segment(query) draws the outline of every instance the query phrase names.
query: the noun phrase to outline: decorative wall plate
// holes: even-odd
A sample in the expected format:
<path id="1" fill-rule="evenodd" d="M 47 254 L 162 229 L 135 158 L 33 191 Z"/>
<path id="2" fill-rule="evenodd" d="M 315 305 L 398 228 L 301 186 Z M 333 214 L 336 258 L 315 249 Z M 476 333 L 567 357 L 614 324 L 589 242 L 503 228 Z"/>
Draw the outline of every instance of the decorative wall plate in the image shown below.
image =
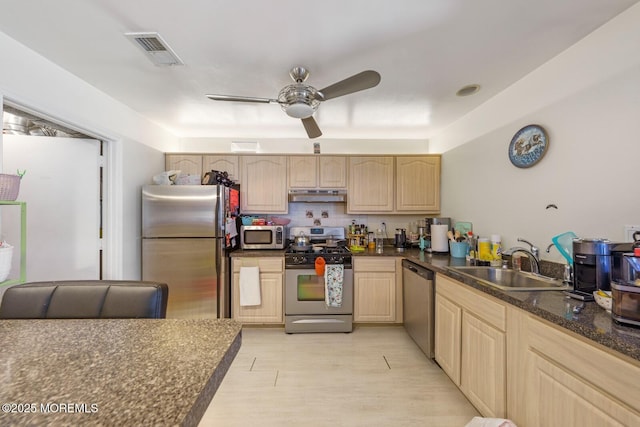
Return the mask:
<path id="1" fill-rule="evenodd" d="M 528 125 L 519 130 L 513 137 L 509 146 L 509 158 L 513 165 L 520 168 L 527 168 L 532 166 L 539 162 L 546 152 L 549 144 L 548 137 L 544 129 L 538 125 Z"/>

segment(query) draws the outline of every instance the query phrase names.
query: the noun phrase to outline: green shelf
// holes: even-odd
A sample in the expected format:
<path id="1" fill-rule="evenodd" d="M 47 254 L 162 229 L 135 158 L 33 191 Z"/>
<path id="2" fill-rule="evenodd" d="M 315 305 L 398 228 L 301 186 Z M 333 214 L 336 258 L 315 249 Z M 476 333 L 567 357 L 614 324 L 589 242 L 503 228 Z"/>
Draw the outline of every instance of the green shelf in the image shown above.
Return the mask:
<path id="1" fill-rule="evenodd" d="M 20 275 L 19 279 L 9 279 L 0 283 L 0 286 L 5 286 L 23 283 L 26 283 L 26 246 L 27 242 L 26 237 L 26 215 L 27 209 L 26 202 L 12 201 L 0 201 L 0 206 L 20 206 L 21 222 L 20 247 Z"/>

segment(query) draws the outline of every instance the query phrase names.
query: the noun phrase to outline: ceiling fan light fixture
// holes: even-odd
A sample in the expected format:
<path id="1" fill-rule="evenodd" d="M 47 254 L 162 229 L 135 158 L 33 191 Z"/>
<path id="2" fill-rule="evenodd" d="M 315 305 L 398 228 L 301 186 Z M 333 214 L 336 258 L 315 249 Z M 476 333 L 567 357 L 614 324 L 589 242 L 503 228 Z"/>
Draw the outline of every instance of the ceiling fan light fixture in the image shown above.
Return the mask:
<path id="1" fill-rule="evenodd" d="M 298 102 L 288 105 L 283 105 L 283 108 L 287 115 L 291 117 L 300 119 L 307 118 L 313 115 L 316 109 L 310 105 L 304 102 Z"/>

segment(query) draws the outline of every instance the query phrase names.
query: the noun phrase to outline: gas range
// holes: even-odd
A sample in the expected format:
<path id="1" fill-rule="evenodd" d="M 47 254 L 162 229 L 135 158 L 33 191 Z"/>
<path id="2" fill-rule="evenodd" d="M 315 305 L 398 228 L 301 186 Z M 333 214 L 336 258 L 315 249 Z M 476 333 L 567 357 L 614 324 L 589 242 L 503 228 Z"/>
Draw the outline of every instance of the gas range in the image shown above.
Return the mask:
<path id="1" fill-rule="evenodd" d="M 318 250 L 314 251 L 313 249 L 306 251 L 296 251 L 292 245 L 285 252 L 285 268 L 298 267 L 304 268 L 306 266 L 309 268 L 314 268 L 316 259 L 320 257 L 324 258 L 326 264 L 344 264 L 346 268 L 351 267 L 352 259 L 351 253 L 345 246 L 331 247 L 322 247 Z"/>
<path id="2" fill-rule="evenodd" d="M 311 248 L 305 251 L 301 251 L 292 244 L 285 251 L 285 268 L 314 268 L 316 259 L 320 257 L 324 258 L 326 264 L 342 264 L 347 268 L 351 268 L 352 258 L 351 253 L 344 243 L 345 233 L 344 228 L 330 227 L 293 227 L 289 229 L 291 241 L 302 232 L 311 242 Z M 339 242 L 336 246 L 326 246 L 327 239 L 332 239 Z"/>

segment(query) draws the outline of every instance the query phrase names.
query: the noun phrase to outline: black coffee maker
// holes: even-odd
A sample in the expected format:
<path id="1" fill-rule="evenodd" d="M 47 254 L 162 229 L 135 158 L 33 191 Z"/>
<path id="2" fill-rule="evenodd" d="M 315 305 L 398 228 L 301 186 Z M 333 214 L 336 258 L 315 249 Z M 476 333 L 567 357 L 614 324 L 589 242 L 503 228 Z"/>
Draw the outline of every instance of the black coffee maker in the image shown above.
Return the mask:
<path id="1" fill-rule="evenodd" d="M 573 239 L 574 290 L 569 292 L 569 295 L 574 298 L 586 301 L 593 301 L 593 292 L 599 289 L 604 290 L 610 290 L 611 270 L 612 257 L 611 254 L 611 249 L 614 244 L 607 239 L 595 238 Z"/>

